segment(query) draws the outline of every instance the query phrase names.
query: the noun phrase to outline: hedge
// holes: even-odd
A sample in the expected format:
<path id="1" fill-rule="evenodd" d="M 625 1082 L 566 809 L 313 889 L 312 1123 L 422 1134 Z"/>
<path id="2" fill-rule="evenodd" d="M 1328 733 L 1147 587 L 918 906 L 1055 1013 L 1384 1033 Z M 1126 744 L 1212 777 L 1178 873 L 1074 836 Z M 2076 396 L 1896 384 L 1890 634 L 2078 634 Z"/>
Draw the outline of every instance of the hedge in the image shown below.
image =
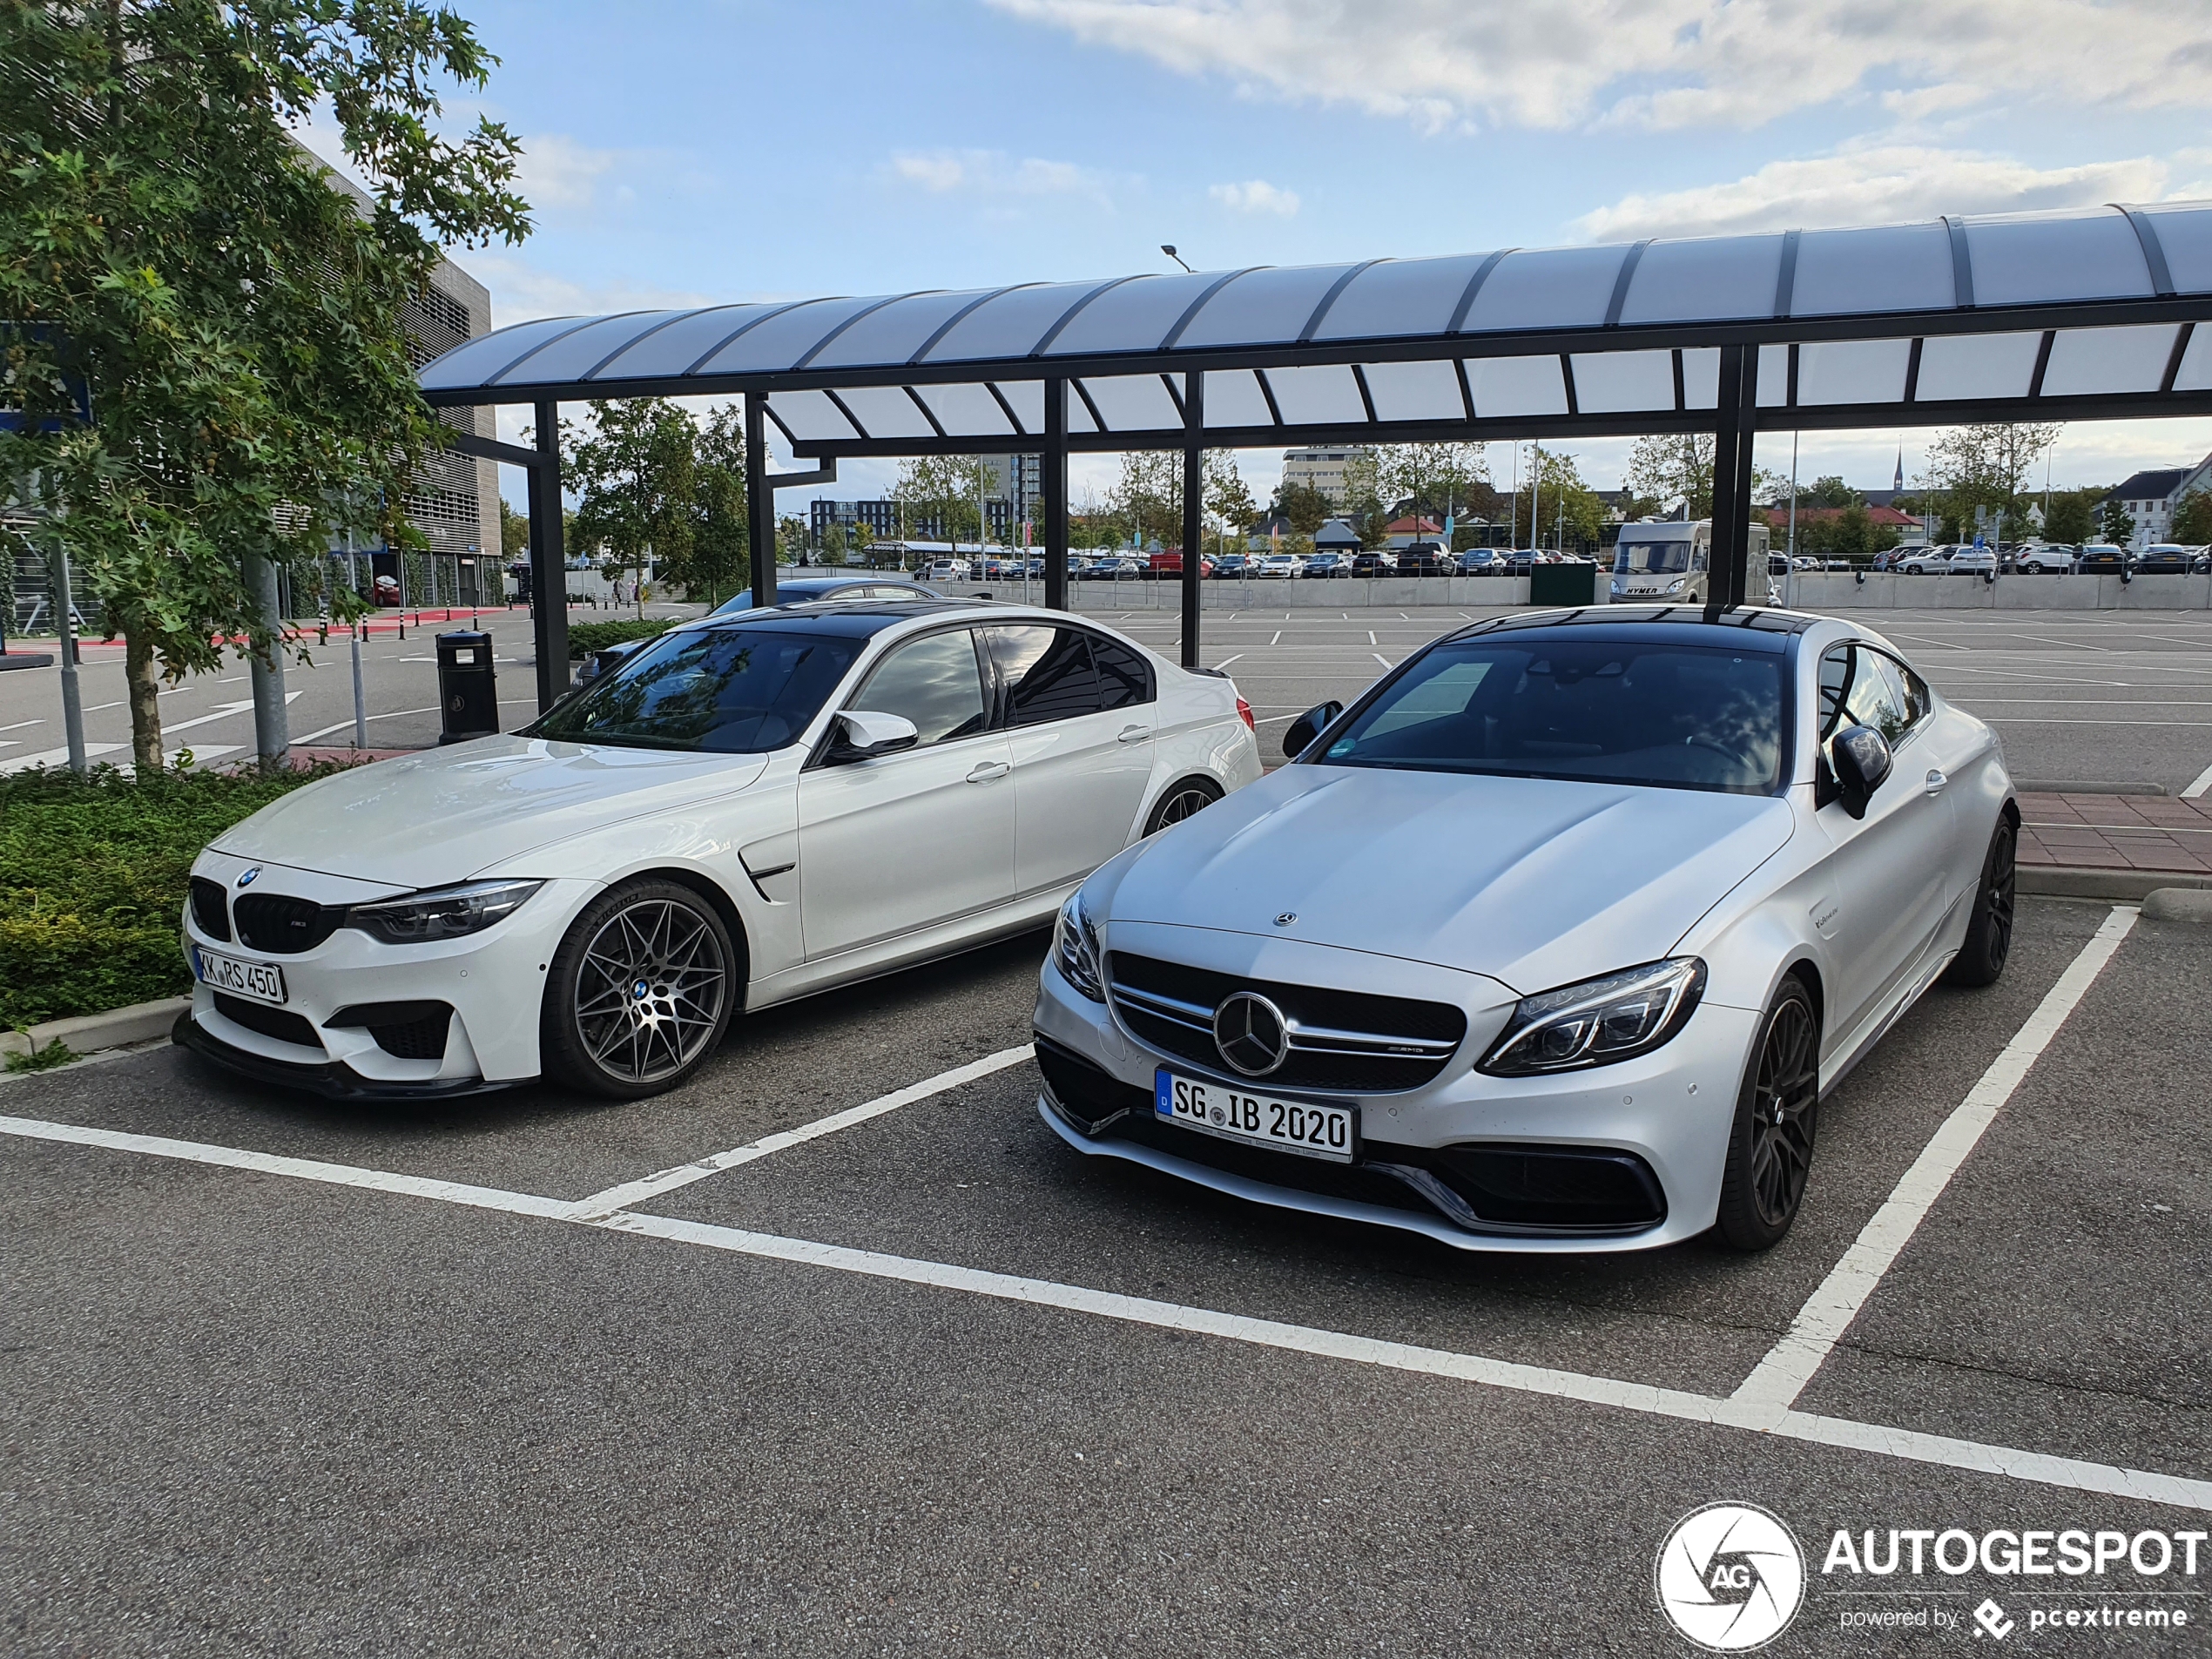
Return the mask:
<path id="1" fill-rule="evenodd" d="M 618 621 L 571 624 L 569 631 L 569 655 L 571 660 L 579 660 L 609 646 L 631 641 L 656 637 L 675 624 L 675 619 L 631 619 Z"/>
<path id="2" fill-rule="evenodd" d="M 222 831 L 290 790 L 337 769 L 328 766 L 265 775 L 258 771 L 170 772 L 144 782 L 118 768 L 101 766 L 81 777 L 65 769 L 39 769 L 0 777 L 0 1028 L 14 1028 L 186 993 L 191 984 L 179 944 L 190 867 L 202 848 Z"/>

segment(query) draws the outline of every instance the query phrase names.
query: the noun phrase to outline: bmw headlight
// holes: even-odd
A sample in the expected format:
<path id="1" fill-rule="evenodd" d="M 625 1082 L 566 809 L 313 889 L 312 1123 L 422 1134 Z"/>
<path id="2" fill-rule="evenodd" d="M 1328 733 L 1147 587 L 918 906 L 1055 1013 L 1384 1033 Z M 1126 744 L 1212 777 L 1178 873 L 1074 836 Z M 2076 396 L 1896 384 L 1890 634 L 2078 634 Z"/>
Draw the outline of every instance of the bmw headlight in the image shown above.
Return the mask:
<path id="1" fill-rule="evenodd" d="M 1605 1065 L 1651 1051 L 1680 1032 L 1701 997 L 1707 974 L 1702 959 L 1688 957 L 1662 961 L 1521 999 L 1500 1037 L 1476 1069 L 1495 1076 L 1526 1076 Z"/>
<path id="2" fill-rule="evenodd" d="M 523 904 L 544 883 L 537 880 L 495 880 L 472 883 L 349 908 L 345 923 L 387 943 L 403 944 L 430 942 L 475 934 L 494 925 Z"/>
<path id="3" fill-rule="evenodd" d="M 1096 930 L 1078 894 L 1070 897 L 1060 912 L 1055 929 L 1054 960 L 1064 978 L 1086 998 L 1102 1003 L 1106 1000 L 1099 958 Z"/>

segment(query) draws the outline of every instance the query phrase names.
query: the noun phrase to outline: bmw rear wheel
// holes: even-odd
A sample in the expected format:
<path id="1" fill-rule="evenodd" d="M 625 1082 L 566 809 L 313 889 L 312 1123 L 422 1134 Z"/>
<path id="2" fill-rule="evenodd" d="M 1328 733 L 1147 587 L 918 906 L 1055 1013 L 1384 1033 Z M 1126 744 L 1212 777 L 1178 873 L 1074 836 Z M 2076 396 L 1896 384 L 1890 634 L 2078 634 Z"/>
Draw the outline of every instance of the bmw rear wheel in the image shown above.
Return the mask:
<path id="1" fill-rule="evenodd" d="M 576 919 L 549 967 L 541 1035 L 546 1075 L 585 1092 L 631 1100 L 662 1092 L 686 1080 L 711 1055 L 728 1027 L 740 992 L 736 952 L 721 918 L 698 893 L 676 882 L 645 880 L 622 884 L 600 896 Z"/>
<path id="2" fill-rule="evenodd" d="M 1223 791 L 1209 779 L 1194 777 L 1178 781 L 1164 792 L 1148 818 L 1144 833 L 1148 838 L 1190 817 L 1222 799 Z"/>
<path id="3" fill-rule="evenodd" d="M 1787 979 L 1770 1006 L 1742 1086 L 1731 1130 L 1717 1217 L 1717 1229 L 1727 1244 L 1741 1251 L 1769 1249 L 1787 1234 L 1801 1205 L 1813 1149 L 1818 1098 L 1818 1020 L 1809 995 L 1797 977 Z"/>

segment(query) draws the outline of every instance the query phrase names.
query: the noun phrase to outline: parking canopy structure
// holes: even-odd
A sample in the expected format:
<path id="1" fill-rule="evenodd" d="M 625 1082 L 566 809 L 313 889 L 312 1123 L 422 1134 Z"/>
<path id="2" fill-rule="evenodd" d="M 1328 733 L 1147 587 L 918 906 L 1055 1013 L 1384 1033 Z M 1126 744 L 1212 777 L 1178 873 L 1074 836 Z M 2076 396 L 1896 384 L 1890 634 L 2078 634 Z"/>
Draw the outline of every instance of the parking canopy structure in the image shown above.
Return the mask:
<path id="1" fill-rule="evenodd" d="M 2170 204 L 1564 248 L 749 304 L 533 320 L 469 341 L 423 367 L 419 382 L 432 405 L 536 405 L 537 451 L 463 439 L 463 447 L 531 466 L 533 550 L 559 582 L 556 407 L 564 400 L 745 394 L 749 427 L 755 594 L 773 596 L 772 488 L 828 476 L 838 457 L 1021 451 L 1043 455 L 1048 604 L 1064 605 L 1069 453 L 1184 449 L 1184 548 L 1198 546 L 1203 449 L 1698 431 L 1716 434 L 1713 604 L 1743 601 L 1753 439 L 1762 430 L 2212 414 L 2212 202 Z M 768 475 L 763 442 L 769 421 L 822 472 Z M 1198 559 L 1184 559 L 1184 658 L 1197 661 Z"/>

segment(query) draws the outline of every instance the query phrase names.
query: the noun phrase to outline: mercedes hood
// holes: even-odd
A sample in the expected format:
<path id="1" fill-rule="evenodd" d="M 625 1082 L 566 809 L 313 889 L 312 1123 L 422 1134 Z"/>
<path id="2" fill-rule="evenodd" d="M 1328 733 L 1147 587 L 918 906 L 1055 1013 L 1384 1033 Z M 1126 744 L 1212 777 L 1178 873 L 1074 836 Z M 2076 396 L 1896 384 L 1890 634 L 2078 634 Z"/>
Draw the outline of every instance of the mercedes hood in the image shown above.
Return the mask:
<path id="1" fill-rule="evenodd" d="M 1291 765 L 1237 792 L 1145 845 L 1116 869 L 1101 919 L 1179 925 L 1282 938 L 1426 962 L 1494 977 L 1524 995 L 1666 955 L 1702 914 L 1788 841 L 1794 820 L 1787 801 L 1773 797 L 1532 779 Z"/>
<path id="2" fill-rule="evenodd" d="M 765 756 L 590 745 L 502 735 L 354 768 L 300 787 L 226 832 L 212 844 L 215 851 L 252 860 L 417 890 L 464 880 L 488 867 L 613 823 L 675 810 L 744 788 L 759 778 L 767 765 Z"/>

